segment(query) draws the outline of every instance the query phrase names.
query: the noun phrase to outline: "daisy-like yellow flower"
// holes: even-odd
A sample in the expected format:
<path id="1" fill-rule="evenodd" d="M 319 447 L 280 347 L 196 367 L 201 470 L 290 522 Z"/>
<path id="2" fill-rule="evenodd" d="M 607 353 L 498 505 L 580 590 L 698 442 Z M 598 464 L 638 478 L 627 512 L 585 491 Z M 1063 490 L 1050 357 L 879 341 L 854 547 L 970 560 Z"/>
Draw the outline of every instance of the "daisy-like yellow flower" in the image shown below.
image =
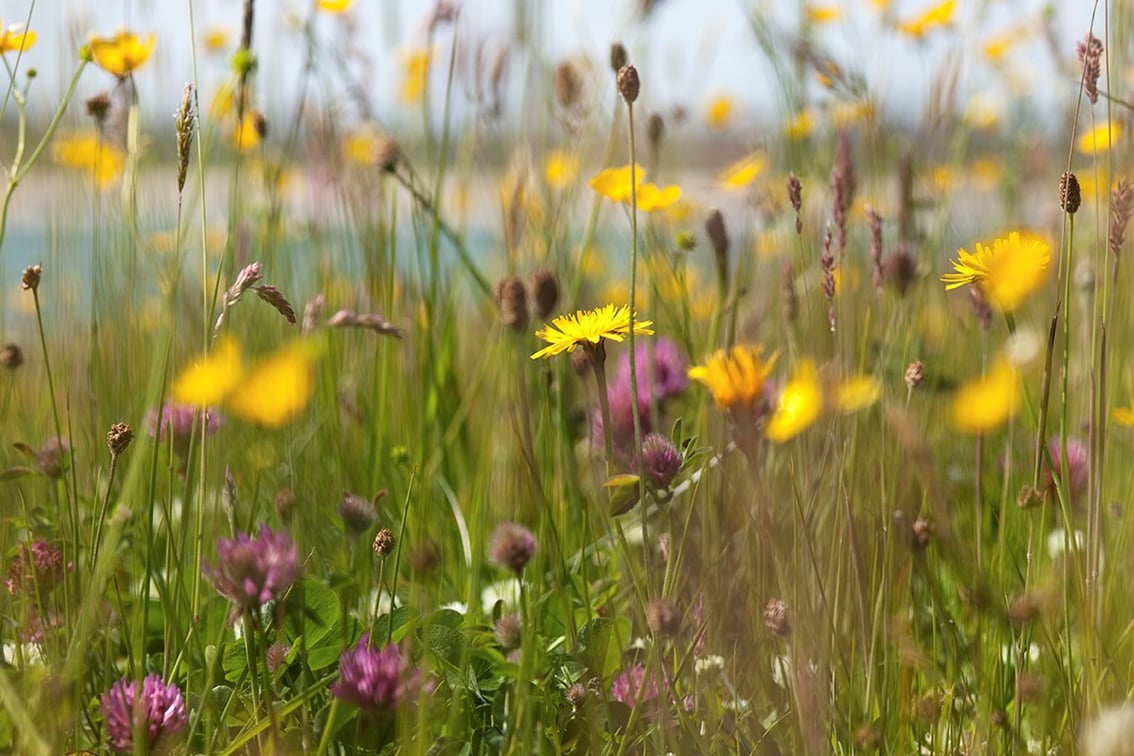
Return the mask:
<path id="1" fill-rule="evenodd" d="M 12 51 L 16 52 L 21 51 L 25 51 L 34 46 L 36 39 L 36 33 L 33 31 L 23 31 L 22 25 L 13 25 L 6 28 L 0 27 L 0 55 Z"/>
<path id="2" fill-rule="evenodd" d="M 728 352 L 719 350 L 707 359 L 704 365 L 695 366 L 689 369 L 688 376 L 708 387 L 716 403 L 728 409 L 742 409 L 751 407 L 765 394 L 767 380 L 777 360 L 777 354 L 765 359 L 762 346 L 736 345 Z"/>
<path id="3" fill-rule="evenodd" d="M 544 160 L 544 173 L 546 181 L 549 187 L 555 190 L 564 190 L 573 184 L 578 176 L 579 162 L 577 156 L 562 150 L 551 150 Z"/>
<path id="4" fill-rule="evenodd" d="M 112 37 L 93 37 L 90 42 L 91 52 L 97 65 L 121 79 L 130 75 L 150 58 L 154 48 L 156 39 L 154 34 L 150 34 L 143 39 L 133 32 L 122 30 Z"/>
<path id="5" fill-rule="evenodd" d="M 951 23 L 956 6 L 956 0 L 945 0 L 939 4 L 928 9 L 920 15 L 898 25 L 899 30 L 914 38 L 920 38 L 933 29 L 946 26 Z"/>
<path id="6" fill-rule="evenodd" d="M 668 209 L 677 203 L 682 193 L 681 188 L 673 184 L 660 187 L 652 183 L 643 183 L 638 186 L 635 198 L 638 209 L 644 212 L 650 212 Z M 630 203 L 629 196 L 625 202 Z"/>
<path id="7" fill-rule="evenodd" d="M 806 18 L 811 23 L 819 25 L 833 22 L 837 20 L 841 17 L 841 12 L 839 7 L 835 5 L 818 5 L 806 4 L 804 8 Z"/>
<path id="8" fill-rule="evenodd" d="M 125 155 L 120 149 L 100 139 L 94 130 L 73 135 L 56 141 L 52 147 L 54 159 L 62 165 L 87 171 L 92 175 L 98 188 L 104 188 L 113 183 L 122 173 L 125 163 Z"/>
<path id="9" fill-rule="evenodd" d="M 408 106 L 418 105 L 422 103 L 427 86 L 431 57 L 430 51 L 426 49 L 409 52 L 403 56 L 403 74 L 399 91 L 401 102 Z"/>
<path id="10" fill-rule="evenodd" d="M 881 395 L 882 384 L 873 376 L 860 374 L 848 378 L 838 385 L 835 392 L 835 404 L 839 411 L 845 414 L 852 414 L 876 404 Z"/>
<path id="11" fill-rule="evenodd" d="M 951 411 L 951 424 L 960 431 L 974 434 L 992 431 L 1001 425 L 1014 414 L 1019 402 L 1019 389 L 1015 371 L 1007 360 L 1001 360 L 994 364 L 987 374 L 978 379 L 966 383 L 959 388 L 953 400 Z"/>
<path id="12" fill-rule="evenodd" d="M 608 168 L 601 171 L 589 180 L 590 187 L 595 191 L 614 202 L 629 202 L 631 193 L 631 165 Z M 645 173 L 641 166 L 634 164 L 634 182 L 640 187 L 644 179 Z"/>
<path id="13" fill-rule="evenodd" d="M 201 407 L 223 405 L 233 415 L 265 427 L 279 427 L 300 413 L 309 403 L 314 391 L 313 373 L 316 348 L 311 342 L 293 342 L 259 362 L 250 371 L 244 367 L 239 346 L 232 337 L 222 337 L 208 355 L 193 362 L 178 375 L 171 386 L 171 396 L 174 401 Z"/>
<path id="14" fill-rule="evenodd" d="M 1044 240 L 1038 236 L 1012 231 L 1006 239 L 996 239 L 990 247 L 977 242 L 975 253 L 971 254 L 964 249 L 958 249 L 959 260 L 952 262 L 954 272 L 943 275 L 941 279 L 947 291 L 969 284 L 976 284 L 992 305 L 1005 312 L 1013 312 L 1021 301 L 1044 282 L 1050 259 L 1050 248 Z"/>
<path id="15" fill-rule="evenodd" d="M 760 152 L 754 152 L 727 166 L 718 176 L 718 182 L 726 189 L 741 189 L 752 183 L 766 167 L 766 160 Z"/>
<path id="16" fill-rule="evenodd" d="M 724 129 L 731 123 L 734 107 L 732 99 L 726 96 L 719 96 L 711 100 L 706 110 L 706 121 L 711 128 L 718 129 Z"/>
<path id="17" fill-rule="evenodd" d="M 784 125 L 784 134 L 787 139 L 791 141 L 798 141 L 803 139 L 810 135 L 814 130 L 815 124 L 814 125 L 815 118 L 813 113 L 810 109 L 806 109 L 796 114 L 787 121 Z"/>
<path id="18" fill-rule="evenodd" d="M 316 6 L 318 10 L 334 14 L 340 14 L 349 10 L 353 3 L 353 0 L 316 0 Z"/>
<path id="19" fill-rule="evenodd" d="M 1121 135 L 1121 123 L 1108 121 L 1103 123 L 1094 129 L 1080 136 L 1076 142 L 1076 148 L 1081 154 L 1094 155 L 1105 153 L 1116 143 Z"/>
<path id="20" fill-rule="evenodd" d="M 231 140 L 233 148 L 239 151 L 249 151 L 259 146 L 265 133 L 265 122 L 263 116 L 257 111 L 250 111 L 245 114 L 242 120 L 234 125 Z"/>
<path id="21" fill-rule="evenodd" d="M 230 31 L 224 27 L 214 26 L 205 32 L 203 39 L 204 45 L 207 51 L 211 53 L 217 53 L 222 51 L 228 47 L 231 36 Z"/>
<path id="22" fill-rule="evenodd" d="M 532 355 L 531 359 L 547 358 L 563 352 L 573 352 L 577 347 L 596 348 L 605 340 L 620 342 L 629 334 L 631 313 L 627 304 L 620 307 L 610 304 L 587 312 L 582 310 L 555 318 L 552 323 L 537 331 L 535 335 L 549 344 Z M 652 321 L 634 319 L 634 335 L 653 335 Z"/>
<path id="23" fill-rule="evenodd" d="M 805 359 L 799 363 L 793 376 L 781 391 L 777 406 L 765 428 L 765 437 L 776 443 L 782 443 L 794 437 L 811 425 L 818 416 L 823 407 L 822 392 L 817 369 L 813 361 Z"/>

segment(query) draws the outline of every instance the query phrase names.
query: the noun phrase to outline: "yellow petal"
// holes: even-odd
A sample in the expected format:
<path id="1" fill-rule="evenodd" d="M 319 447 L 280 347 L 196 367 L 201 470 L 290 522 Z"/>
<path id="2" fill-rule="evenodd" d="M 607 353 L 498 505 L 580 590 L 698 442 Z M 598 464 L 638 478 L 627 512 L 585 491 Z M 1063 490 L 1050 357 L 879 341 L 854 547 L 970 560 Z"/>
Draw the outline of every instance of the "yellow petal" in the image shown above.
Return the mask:
<path id="1" fill-rule="evenodd" d="M 193 362 L 181 372 L 172 384 L 171 396 L 175 402 L 203 407 L 220 404 L 241 380 L 244 373 L 239 347 L 235 340 L 229 337 L 222 337 L 208 355 Z"/>
<path id="2" fill-rule="evenodd" d="M 800 362 L 793 377 L 782 389 L 778 406 L 765 427 L 765 435 L 771 441 L 781 443 L 789 440 L 803 431 L 814 422 L 822 408 L 822 394 L 816 366 L 811 360 L 805 359 Z"/>
<path id="3" fill-rule="evenodd" d="M 347 12 L 353 3 L 353 0 L 317 0 L 316 5 L 317 9 L 330 13 L 337 14 Z"/>
<path id="4" fill-rule="evenodd" d="M 877 402 L 881 395 L 881 384 L 875 377 L 866 375 L 857 375 L 846 380 L 839 386 L 836 392 L 835 403 L 839 410 L 845 414 L 850 414 L 868 408 Z"/>
<path id="5" fill-rule="evenodd" d="M 959 389 L 953 401 L 951 414 L 953 426 L 963 432 L 976 434 L 992 431 L 1008 420 L 1015 412 L 1019 399 L 1019 393 L 1015 371 L 1006 360 L 995 364 L 986 375 L 965 384 Z"/>
<path id="6" fill-rule="evenodd" d="M 294 342 L 259 363 L 235 388 L 226 403 L 226 408 L 233 414 L 247 421 L 268 427 L 279 427 L 293 418 L 306 408 L 314 392 L 314 372 L 315 346 L 307 342 Z"/>
<path id="7" fill-rule="evenodd" d="M 595 191 L 614 202 L 629 202 L 631 189 L 631 165 L 604 169 L 590 179 L 589 184 Z M 644 179 L 645 173 L 641 166 L 634 165 L 634 182 L 640 186 Z"/>
<path id="8" fill-rule="evenodd" d="M 759 153 L 752 153 L 726 167 L 719 176 L 718 181 L 727 189 L 739 189 L 748 186 L 764 169 L 766 165 L 766 159 Z"/>
<path id="9" fill-rule="evenodd" d="M 1076 141 L 1076 148 L 1081 153 L 1091 155 L 1101 154 L 1110 149 L 1117 141 L 1121 135 L 1121 125 L 1117 122 L 1104 122 L 1103 124 L 1084 134 Z"/>
<path id="10" fill-rule="evenodd" d="M 644 183 L 639 186 L 636 195 L 637 208 L 644 212 L 649 212 L 666 209 L 675 204 L 681 198 L 681 188 L 675 185 L 668 185 L 660 188 L 653 183 Z"/>

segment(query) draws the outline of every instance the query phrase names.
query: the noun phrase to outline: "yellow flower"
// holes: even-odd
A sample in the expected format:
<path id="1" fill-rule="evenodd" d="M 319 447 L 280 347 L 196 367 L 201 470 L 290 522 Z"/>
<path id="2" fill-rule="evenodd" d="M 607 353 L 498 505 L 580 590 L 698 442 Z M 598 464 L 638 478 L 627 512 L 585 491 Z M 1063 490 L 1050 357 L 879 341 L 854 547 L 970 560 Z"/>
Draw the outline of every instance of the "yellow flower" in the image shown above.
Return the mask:
<path id="1" fill-rule="evenodd" d="M 95 132 L 91 131 L 74 135 L 60 140 L 53 145 L 53 155 L 56 161 L 69 167 L 81 169 L 90 172 L 99 188 L 104 188 L 116 180 L 124 168 L 125 156 L 120 149 L 101 140 Z"/>
<path id="2" fill-rule="evenodd" d="M 681 196 L 681 188 L 675 185 L 668 185 L 659 187 L 652 183 L 641 183 L 637 190 L 635 199 L 639 210 L 646 212 L 652 212 L 656 210 L 665 210 L 677 203 Z M 629 202 L 630 198 L 625 201 Z"/>
<path id="3" fill-rule="evenodd" d="M 808 21 L 814 24 L 820 24 L 829 23 L 838 20 L 841 14 L 838 6 L 829 5 L 823 6 L 807 4 L 804 7 L 806 17 Z"/>
<path id="4" fill-rule="evenodd" d="M 429 50 L 417 50 L 403 55 L 403 76 L 400 88 L 400 98 L 403 104 L 411 106 L 421 104 L 427 86 L 431 55 Z"/>
<path id="5" fill-rule="evenodd" d="M 544 168 L 545 178 L 549 187 L 556 190 L 562 190 L 568 188 L 577 179 L 579 168 L 579 161 L 575 155 L 561 150 L 553 150 L 545 157 Z"/>
<path id="6" fill-rule="evenodd" d="M 749 185 L 764 169 L 766 165 L 766 159 L 758 152 L 754 152 L 735 162 L 726 167 L 718 176 L 718 182 L 727 189 L 740 189 Z"/>
<path id="7" fill-rule="evenodd" d="M 294 417 L 306 407 L 312 397 L 314 388 L 313 373 L 316 348 L 311 342 L 293 342 L 256 364 L 250 372 L 244 368 L 238 344 L 230 337 L 221 337 L 208 355 L 190 364 L 174 381 L 171 388 L 171 396 L 174 401 L 202 407 L 222 405 L 231 413 L 247 421 L 268 427 L 278 427 Z"/>
<path id="8" fill-rule="evenodd" d="M 630 330 L 630 307 L 625 305 L 616 308 L 612 303 L 604 307 L 586 311 L 581 310 L 572 315 L 565 315 L 555 318 L 552 323 L 537 331 L 535 335 L 550 344 L 531 355 L 531 359 L 547 358 L 565 351 L 571 352 L 580 346 L 591 348 L 596 347 L 606 339 L 621 342 Z M 634 324 L 634 335 L 653 335 L 652 321 L 635 319 Z"/>
<path id="9" fill-rule="evenodd" d="M 1076 143 L 1076 147 L 1079 152 L 1084 154 L 1093 155 L 1104 153 L 1121 137 L 1121 123 L 1108 121 L 1081 136 Z"/>
<path id="10" fill-rule="evenodd" d="M 223 27 L 212 27 L 204 34 L 204 44 L 207 51 L 212 53 L 221 52 L 229 45 L 230 34 L 229 30 Z"/>
<path id="11" fill-rule="evenodd" d="M 250 422 L 267 427 L 279 427 L 297 415 L 307 406 L 314 392 L 314 366 L 315 348 L 310 342 L 293 342 L 261 361 L 232 392 L 225 405 L 230 412 Z"/>
<path id="12" fill-rule="evenodd" d="M 121 78 L 128 76 L 146 62 L 152 54 L 155 43 L 155 37 L 152 33 L 143 39 L 134 33 L 123 30 L 111 38 L 95 37 L 91 39 L 90 48 L 96 63 L 105 70 Z"/>
<path id="13" fill-rule="evenodd" d="M 260 145 L 265 132 L 265 122 L 263 116 L 257 111 L 252 111 L 245 114 L 242 120 L 233 127 L 231 142 L 234 149 L 241 151 L 252 150 Z"/>
<path id="14" fill-rule="evenodd" d="M 219 87 L 210 101 L 209 112 L 210 117 L 216 119 L 221 119 L 231 114 L 235 109 L 235 89 L 232 81 L 227 81 Z"/>
<path id="15" fill-rule="evenodd" d="M 923 37 L 929 31 L 935 28 L 945 26 L 951 23 L 956 4 L 955 0 L 946 0 L 942 3 L 926 10 L 922 15 L 899 24 L 897 29 L 915 38 Z"/>
<path id="16" fill-rule="evenodd" d="M 728 96 L 718 96 L 710 102 L 706 112 L 706 120 L 709 126 L 716 129 L 723 129 L 727 127 L 731 121 L 733 110 L 733 102 Z"/>
<path id="17" fill-rule="evenodd" d="M 5 29 L 0 26 L 0 55 L 10 51 L 25 51 L 34 46 L 36 39 L 36 33 L 33 31 L 22 31 L 22 26 L 18 25 L 13 25 Z"/>
<path id="18" fill-rule="evenodd" d="M 323 11 L 334 14 L 339 14 L 348 11 L 353 3 L 353 0 L 317 0 L 316 5 L 317 9 Z"/>
<path id="19" fill-rule="evenodd" d="M 718 404 L 727 408 L 749 408 L 765 394 L 766 382 L 777 360 L 777 355 L 764 359 L 762 346 L 735 345 L 729 352 L 719 350 L 707 359 L 704 365 L 694 366 L 688 372 L 689 377 L 704 384 L 710 391 Z"/>
<path id="20" fill-rule="evenodd" d="M 831 121 L 839 129 L 849 128 L 858 123 L 868 121 L 875 117 L 875 106 L 872 100 L 866 99 L 847 102 L 838 102 L 833 105 L 830 111 Z"/>
<path id="21" fill-rule="evenodd" d="M 180 373 L 171 386 L 171 397 L 175 402 L 204 407 L 218 404 L 228 397 L 242 379 L 244 372 L 239 345 L 230 337 L 221 337 L 210 353 L 192 363 Z"/>
<path id="22" fill-rule="evenodd" d="M 785 123 L 784 128 L 785 137 L 789 140 L 794 141 L 798 141 L 804 139 L 812 133 L 814 129 L 814 114 L 810 109 L 806 109 L 796 114 Z"/>
<path id="23" fill-rule="evenodd" d="M 783 388 L 776 408 L 765 428 L 765 436 L 773 442 L 781 443 L 791 439 L 811 425 L 818 416 L 822 408 L 822 392 L 815 363 L 808 359 L 803 359 L 799 364 L 792 378 Z"/>
<path id="24" fill-rule="evenodd" d="M 1005 312 L 1012 312 L 1024 298 L 1043 284 L 1050 259 L 1049 246 L 1042 238 L 1028 234 L 1023 236 L 1018 232 L 1010 232 L 1007 239 L 997 239 L 989 248 L 977 242 L 975 255 L 959 248 L 959 260 L 951 262 L 955 272 L 946 274 L 940 279 L 946 284 L 946 291 L 968 284 L 977 284 L 991 304 Z"/>
<path id="25" fill-rule="evenodd" d="M 360 165 L 368 166 L 376 164 L 375 158 L 383 136 L 371 124 L 367 124 L 345 135 L 342 141 L 342 153 L 347 161 Z"/>
<path id="26" fill-rule="evenodd" d="M 845 414 L 851 414 L 870 407 L 878 401 L 881 395 L 881 384 L 875 377 L 861 374 L 846 379 L 837 387 L 835 395 L 835 404 L 840 411 Z"/>
<path id="27" fill-rule="evenodd" d="M 1134 406 L 1127 408 L 1113 408 L 1111 416 L 1113 421 L 1117 424 L 1126 427 L 1130 427 L 1134 428 Z"/>
<path id="28" fill-rule="evenodd" d="M 614 202 L 629 202 L 631 192 L 631 165 L 604 169 L 590 179 L 589 183 L 590 187 L 600 194 Z M 640 187 L 645 175 L 644 170 L 639 166 L 635 164 L 634 169 L 634 181 Z"/>
<path id="29" fill-rule="evenodd" d="M 954 427 L 965 433 L 984 433 L 995 429 L 1005 422 L 1015 412 L 1019 399 L 1019 393 L 1015 371 L 1006 360 L 999 360 L 984 377 L 966 383 L 959 388 L 952 404 L 951 419 Z"/>

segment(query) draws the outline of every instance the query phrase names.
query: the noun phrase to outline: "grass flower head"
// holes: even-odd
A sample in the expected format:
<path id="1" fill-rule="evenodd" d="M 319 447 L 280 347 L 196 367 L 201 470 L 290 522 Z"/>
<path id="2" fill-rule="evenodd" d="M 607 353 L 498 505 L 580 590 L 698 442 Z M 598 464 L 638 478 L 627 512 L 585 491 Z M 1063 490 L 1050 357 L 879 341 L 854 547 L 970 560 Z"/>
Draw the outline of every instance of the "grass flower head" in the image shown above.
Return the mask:
<path id="1" fill-rule="evenodd" d="M 554 319 L 552 323 L 537 331 L 535 335 L 549 345 L 531 355 L 531 359 L 547 358 L 563 352 L 573 352 L 577 347 L 596 348 L 605 340 L 621 342 L 630 331 L 630 308 L 626 305 L 619 307 L 611 304 L 600 308 L 561 316 Z M 652 320 L 634 320 L 634 335 L 653 335 Z"/>
<path id="2" fill-rule="evenodd" d="M 958 251 L 959 259 L 952 262 L 955 272 L 946 274 L 941 279 L 946 285 L 946 291 L 968 284 L 977 284 L 990 303 L 1005 312 L 1013 312 L 1025 297 L 1043 284 L 1050 259 L 1050 249 L 1046 242 L 1033 235 L 1010 232 L 1006 239 L 996 239 L 990 247 L 977 242 L 975 254 L 962 249 Z"/>
<path id="3" fill-rule="evenodd" d="M 151 34 L 143 38 L 132 32 L 122 30 L 112 37 L 93 37 L 90 42 L 91 52 L 97 65 L 121 79 L 130 75 L 150 58 L 155 45 L 155 35 Z"/>

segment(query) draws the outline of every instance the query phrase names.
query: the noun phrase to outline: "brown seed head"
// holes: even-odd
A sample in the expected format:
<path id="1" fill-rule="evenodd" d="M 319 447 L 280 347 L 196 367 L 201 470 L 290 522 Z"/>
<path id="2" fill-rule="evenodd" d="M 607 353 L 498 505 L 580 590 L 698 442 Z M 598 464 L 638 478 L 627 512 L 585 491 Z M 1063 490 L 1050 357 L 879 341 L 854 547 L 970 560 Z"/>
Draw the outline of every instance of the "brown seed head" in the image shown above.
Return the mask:
<path id="1" fill-rule="evenodd" d="M 649 602 L 646 608 L 646 614 L 647 624 L 654 635 L 661 637 L 671 637 L 676 635 L 680 629 L 681 623 L 681 612 L 672 600 L 665 598 L 658 598 Z"/>
<path id="2" fill-rule="evenodd" d="M 928 520 L 919 517 L 914 522 L 911 528 L 914 549 L 919 551 L 924 550 L 929 544 L 933 529 L 932 525 Z"/>
<path id="3" fill-rule="evenodd" d="M 665 132 L 665 126 L 663 118 L 660 114 L 655 112 L 651 114 L 647 122 L 647 135 L 651 148 L 655 154 L 660 150 L 661 142 Z"/>
<path id="4" fill-rule="evenodd" d="M 109 450 L 113 458 L 115 458 L 125 451 L 133 440 L 134 433 L 131 427 L 127 424 L 123 422 L 113 423 L 106 435 Z"/>
<path id="5" fill-rule="evenodd" d="M 183 191 L 186 180 L 193 134 L 196 121 L 196 116 L 194 88 L 192 83 L 186 83 L 181 104 L 175 116 L 175 126 L 177 145 L 177 180 L 179 193 Z"/>
<path id="6" fill-rule="evenodd" d="M 1066 171 L 1062 173 L 1059 182 L 1059 193 L 1060 207 L 1067 213 L 1072 215 L 1076 213 L 1081 204 L 1081 192 L 1078 180 L 1074 173 Z"/>
<path id="7" fill-rule="evenodd" d="M 763 611 L 763 617 L 765 625 L 776 635 L 780 637 L 787 637 L 791 631 L 786 604 L 782 599 L 771 598 Z"/>
<path id="8" fill-rule="evenodd" d="M 286 521 L 294 510 L 298 500 L 296 493 L 289 487 L 285 486 L 276 491 L 274 498 L 274 507 L 278 515 L 281 519 Z"/>
<path id="9" fill-rule="evenodd" d="M 529 317 L 527 305 L 527 295 L 522 281 L 516 276 L 510 276 L 497 282 L 495 289 L 495 294 L 500 310 L 501 323 L 517 332 L 523 332 L 528 327 Z"/>
<path id="10" fill-rule="evenodd" d="M 389 528 L 383 528 L 378 531 L 375 537 L 373 544 L 373 551 L 380 557 L 385 557 L 392 553 L 395 545 L 396 545 L 395 538 L 392 532 Z"/>
<path id="11" fill-rule="evenodd" d="M 22 288 L 25 290 L 37 291 L 42 275 L 42 266 L 38 264 L 25 268 L 22 275 Z"/>
<path id="12" fill-rule="evenodd" d="M 708 214 L 705 221 L 705 231 L 710 241 L 719 266 L 724 261 L 727 265 L 727 257 L 730 241 L 721 212 L 714 208 Z"/>
<path id="13" fill-rule="evenodd" d="M 104 92 L 100 92 L 87 100 L 85 104 L 87 113 L 95 122 L 97 126 L 101 128 L 105 122 L 109 112 L 111 102 L 108 94 Z"/>
<path id="14" fill-rule="evenodd" d="M 612 44 L 610 52 L 610 65 L 612 70 L 617 74 L 627 63 L 628 56 L 625 48 L 619 41 Z"/>
<path id="15" fill-rule="evenodd" d="M 0 366 L 11 370 L 15 370 L 23 364 L 23 356 L 22 351 L 19 346 L 13 343 L 9 343 L 0 349 Z"/>
<path id="16" fill-rule="evenodd" d="M 338 506 L 338 512 L 343 521 L 345 528 L 349 533 L 360 534 L 366 532 L 376 520 L 377 515 L 373 504 L 366 498 L 344 491 L 343 496 Z"/>
<path id="17" fill-rule="evenodd" d="M 903 242 L 895 252 L 886 257 L 883 267 L 883 277 L 886 283 L 894 288 L 900 296 L 904 296 L 917 277 L 917 267 L 915 259 L 907 246 Z"/>
<path id="18" fill-rule="evenodd" d="M 531 299 L 535 307 L 536 316 L 540 319 L 546 319 L 557 307 L 560 295 L 558 281 L 554 273 L 547 269 L 541 269 L 533 273 L 530 279 L 529 284 Z"/>
<path id="19" fill-rule="evenodd" d="M 576 68 L 570 61 L 564 61 L 555 68 L 554 75 L 554 89 L 557 101 L 562 108 L 569 110 L 576 108 L 579 104 L 583 88 L 583 81 Z"/>
<path id="20" fill-rule="evenodd" d="M 588 694 L 586 686 L 581 683 L 574 683 L 564 691 L 564 696 L 567 702 L 576 710 L 580 709 L 585 705 Z"/>
<path id="21" fill-rule="evenodd" d="M 626 102 L 631 104 L 635 102 L 639 96 L 640 86 L 640 82 L 637 70 L 633 65 L 624 65 L 618 71 L 616 79 L 617 88 L 620 94 Z"/>
<path id="22" fill-rule="evenodd" d="M 1020 627 L 1039 617 L 1041 610 L 1041 602 L 1034 594 L 1022 593 L 1013 597 L 1008 608 L 1008 617 L 1013 626 Z"/>
<path id="23" fill-rule="evenodd" d="M 261 139 L 266 138 L 268 131 L 268 124 L 266 118 L 262 112 L 256 109 L 252 114 L 253 125 L 257 133 Z"/>
<path id="24" fill-rule="evenodd" d="M 1044 497 L 1043 492 L 1037 487 L 1030 485 L 1025 485 L 1020 491 L 1017 498 L 1017 506 L 1021 509 L 1032 509 L 1039 506 L 1043 503 Z"/>
<path id="25" fill-rule="evenodd" d="M 911 390 L 921 385 L 925 378 L 925 371 L 923 363 L 919 360 L 915 360 L 910 363 L 905 372 L 904 379 L 907 386 Z"/>

